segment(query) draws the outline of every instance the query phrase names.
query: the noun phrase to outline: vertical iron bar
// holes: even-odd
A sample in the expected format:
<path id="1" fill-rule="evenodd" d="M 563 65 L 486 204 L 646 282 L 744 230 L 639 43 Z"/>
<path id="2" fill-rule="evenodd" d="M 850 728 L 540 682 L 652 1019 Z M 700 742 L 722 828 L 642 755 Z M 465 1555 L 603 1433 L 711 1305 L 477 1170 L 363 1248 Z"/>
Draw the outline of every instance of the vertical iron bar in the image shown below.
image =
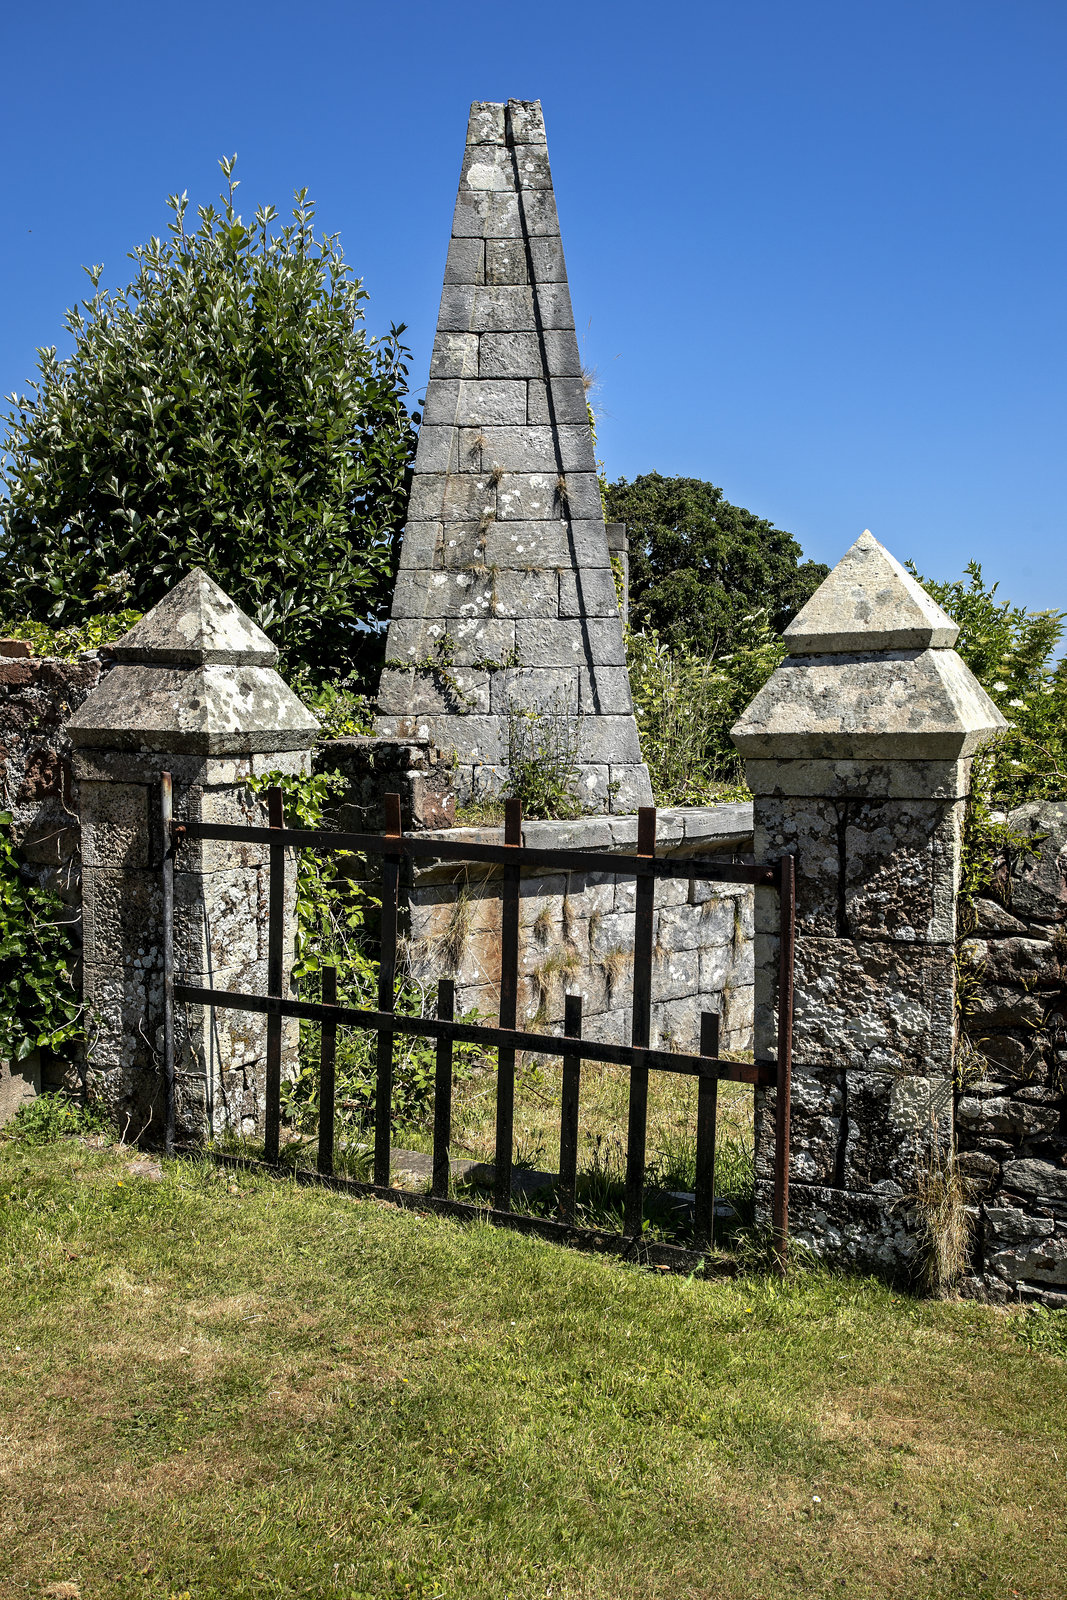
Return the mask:
<path id="1" fill-rule="evenodd" d="M 778 1270 L 784 1277 L 788 1262 L 789 1213 L 789 1166 L 794 970 L 796 904 L 795 857 L 789 854 L 781 858 L 779 865 L 780 922 L 777 1048 L 777 1077 L 775 1111 L 775 1156 L 773 1222 Z"/>
<path id="2" fill-rule="evenodd" d="M 380 973 L 378 991 L 378 1010 L 392 1012 L 395 1005 L 395 981 L 399 882 L 401 854 L 396 850 L 383 855 L 382 880 Z M 386 1027 L 378 1031 L 374 1155 L 374 1183 L 385 1188 L 390 1182 L 394 1038 L 393 1029 Z M 385 838 L 399 841 L 402 833 L 399 794 L 386 794 L 385 799 Z"/>
<path id="3" fill-rule="evenodd" d="M 501 919 L 501 959 L 499 1027 L 515 1029 L 517 1015 L 520 870 L 518 862 L 503 868 Z M 506 1212 L 511 1206 L 515 1053 L 512 1048 L 499 1048 L 498 1056 L 495 1157 L 495 1208 Z M 518 848 L 521 844 L 521 804 L 516 798 L 506 801 L 504 845 Z"/>
<path id="4" fill-rule="evenodd" d="M 580 1074 L 581 1054 L 566 1054 L 562 1059 L 562 1091 L 559 1172 L 559 1203 L 560 1215 L 565 1222 L 573 1223 L 575 1210 L 579 1120 Z M 583 1004 L 581 995 L 567 994 L 565 998 L 564 1032 L 567 1037 L 581 1038 Z"/>
<path id="5" fill-rule="evenodd" d="M 438 1040 L 436 1050 L 432 1181 L 431 1193 L 434 1198 L 447 1198 L 450 1173 L 451 1119 L 453 1082 L 453 1044 L 451 1039 L 442 1037 Z M 437 1000 L 437 1016 L 439 1020 L 451 1022 L 454 1018 L 455 983 L 452 979 L 443 978 L 438 981 Z"/>
<path id="6" fill-rule="evenodd" d="M 631 1043 L 634 1048 L 647 1048 L 650 1042 L 655 878 L 643 870 L 639 860 L 636 879 L 632 1027 Z M 625 1193 L 624 1235 L 634 1238 L 641 1236 L 644 1190 L 644 1176 L 647 1127 L 648 1068 L 634 1064 L 630 1072 L 627 1158 Z M 641 807 L 638 814 L 637 857 L 655 858 L 656 808 Z"/>
<path id="7" fill-rule="evenodd" d="M 285 828 L 283 797 L 280 787 L 272 787 L 267 790 L 268 826 L 280 836 L 270 840 L 269 849 L 268 948 L 267 999 L 283 999 L 284 967 L 284 934 L 285 846 L 281 835 Z M 279 1010 L 269 1010 L 267 1016 L 264 1156 L 268 1163 L 277 1164 L 280 1152 L 280 1107 L 281 1057 L 283 1021 Z"/>
<path id="8" fill-rule="evenodd" d="M 175 1153 L 175 1061 L 174 1024 L 174 845 L 172 835 L 173 813 L 172 773 L 164 771 L 161 776 L 162 889 L 163 905 L 163 1052 L 165 1153 L 170 1156 Z"/>
<path id="9" fill-rule="evenodd" d="M 711 1249 L 714 1240 L 715 1170 L 718 1078 L 699 1077 L 698 1092 L 694 1221 L 695 1244 L 697 1249 Z M 717 1057 L 719 1052 L 719 1016 L 712 1012 L 702 1013 L 699 1052 L 702 1056 Z"/>
<path id="10" fill-rule="evenodd" d="M 323 1018 L 320 1030 L 320 1070 L 317 1169 L 322 1175 L 331 1175 L 334 1169 L 335 1123 L 335 1070 L 337 1025 L 335 1020 Z M 335 966 L 322 967 L 322 1003 L 327 1006 L 337 1006 L 337 972 Z"/>

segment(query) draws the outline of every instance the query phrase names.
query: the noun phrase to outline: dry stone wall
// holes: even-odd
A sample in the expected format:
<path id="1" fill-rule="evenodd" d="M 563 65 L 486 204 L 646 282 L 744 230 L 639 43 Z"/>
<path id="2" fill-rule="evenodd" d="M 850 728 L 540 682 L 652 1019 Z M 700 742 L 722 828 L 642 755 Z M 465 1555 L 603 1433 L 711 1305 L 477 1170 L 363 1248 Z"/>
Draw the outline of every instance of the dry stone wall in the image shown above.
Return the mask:
<path id="1" fill-rule="evenodd" d="M 1027 804 L 1009 815 L 1010 826 L 1034 845 L 1004 865 L 995 887 L 999 897 L 976 900 L 974 934 L 963 941 L 962 1048 L 956 1118 L 959 1163 L 971 1193 L 975 1231 L 971 1292 L 996 1300 L 1038 1300 L 1053 1308 L 1067 1306 L 1067 859 L 1067 802 Z"/>

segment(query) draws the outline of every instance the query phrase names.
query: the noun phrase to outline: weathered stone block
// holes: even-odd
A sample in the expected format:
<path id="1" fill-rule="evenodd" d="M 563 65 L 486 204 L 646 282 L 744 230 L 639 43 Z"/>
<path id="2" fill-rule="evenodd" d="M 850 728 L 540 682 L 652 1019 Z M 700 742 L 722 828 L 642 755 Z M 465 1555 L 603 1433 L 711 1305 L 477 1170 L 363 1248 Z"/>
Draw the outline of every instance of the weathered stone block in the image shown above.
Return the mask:
<path id="1" fill-rule="evenodd" d="M 1003 1168 L 1003 1180 L 1005 1188 L 1024 1196 L 1029 1201 L 1059 1208 L 1067 1204 L 1067 1167 L 1054 1166 L 1048 1162 L 1032 1159 L 1006 1161 Z"/>
<path id="2" fill-rule="evenodd" d="M 478 354 L 478 375 L 484 378 L 519 378 L 538 379 L 548 376 L 581 379 L 581 368 L 577 340 L 573 329 L 553 330 L 547 329 L 539 336 L 535 330 L 497 332 L 485 331 L 481 333 Z"/>
<path id="3" fill-rule="evenodd" d="M 613 572 L 609 566 L 598 568 L 592 567 L 560 572 L 559 583 L 559 614 L 564 617 L 619 617 L 618 601 Z"/>
<path id="4" fill-rule="evenodd" d="M 797 852 L 797 916 L 800 929 L 827 937 L 885 938 L 902 942 L 951 941 L 955 936 L 955 893 L 962 823 L 962 802 L 830 799 L 759 796 L 754 805 L 754 847 L 757 859 L 773 859 L 788 851 Z M 765 900 L 758 927 L 770 933 L 777 927 L 776 910 Z"/>
<path id="5" fill-rule="evenodd" d="M 574 667 L 556 668 L 521 668 L 517 667 L 495 674 L 492 679 L 491 708 L 494 714 L 505 715 L 514 708 L 529 708 L 541 711 L 577 714 L 578 669 Z"/>
<path id="6" fill-rule="evenodd" d="M 569 424 L 580 425 L 588 423 L 588 406 L 584 384 L 580 377 L 550 379 L 548 383 L 542 380 L 530 379 L 528 384 L 527 414 L 524 420 L 532 424 Z"/>
<path id="7" fill-rule="evenodd" d="M 627 714 L 633 712 L 628 672 L 625 667 L 595 665 L 578 669 L 579 708 L 584 715 Z"/>
<path id="8" fill-rule="evenodd" d="M 585 425 L 536 426 L 513 427 L 486 425 L 482 459 L 499 466 L 508 474 L 544 472 L 551 474 L 551 488 L 554 504 L 549 505 L 546 514 L 558 517 L 560 510 L 570 508 L 569 489 L 567 501 L 563 502 L 559 492 L 556 474 L 591 473 L 595 467 L 590 429 Z M 587 520 L 589 512 L 576 513 Z M 497 510 L 503 501 L 500 495 Z"/>
<path id="9" fill-rule="evenodd" d="M 479 427 L 490 425 L 521 425 L 525 423 L 527 406 L 526 384 L 522 380 L 506 379 L 431 379 L 428 385 L 422 425 L 451 428 L 464 426 Z M 418 470 L 451 470 L 446 468 L 423 467 L 419 461 Z"/>
<path id="10" fill-rule="evenodd" d="M 594 662 L 604 665 L 626 665 L 621 626 L 617 620 L 593 619 L 582 621 L 568 619 L 559 621 L 548 627 L 541 623 L 519 620 L 515 625 L 515 648 L 524 667 L 583 666 Z M 628 745 L 626 751 L 608 749 L 604 757 L 591 754 L 586 759 L 594 760 L 603 759 L 619 761 L 630 759 Z"/>
<path id="11" fill-rule="evenodd" d="M 452 666 L 468 667 L 483 660 L 502 661 L 511 657 L 516 645 L 515 620 L 474 616 L 446 620 L 400 619 L 391 622 L 387 639 L 386 660 L 389 665 L 409 665 L 414 662 L 451 661 Z"/>
<path id="12" fill-rule="evenodd" d="M 490 676 L 488 672 L 456 667 L 441 672 L 385 669 L 380 682 L 377 702 L 380 713 L 390 715 L 418 715 L 474 712 L 486 715 L 490 709 Z"/>
<path id="13" fill-rule="evenodd" d="M 578 734 L 578 759 L 580 763 L 640 764 L 642 755 L 633 716 L 600 716 L 580 719 Z"/>
<path id="14" fill-rule="evenodd" d="M 1013 911 L 1022 916 L 1039 918 L 1051 922 L 1062 922 L 1067 916 L 1067 802 L 1031 802 L 1012 811 L 1010 821 L 1012 827 L 1030 838 L 1037 847 L 1035 853 L 1022 853 L 1012 872 L 1011 903 Z"/>
<path id="15" fill-rule="evenodd" d="M 794 1048 L 797 1061 L 820 1062 L 833 1057 L 845 1065 L 877 1071 L 928 1076 L 951 1075 L 954 1013 L 954 953 L 952 947 L 899 946 L 884 942 L 835 940 L 800 936 L 796 946 L 794 1025 Z M 776 974 L 757 949 L 756 1005 L 769 1005 L 776 991 Z M 763 935 L 760 942 L 777 944 Z"/>
<path id="16" fill-rule="evenodd" d="M 479 338 L 477 334 L 463 331 L 447 332 L 442 331 L 435 342 L 431 358 L 430 378 L 474 378 L 479 376 Z M 480 241 L 476 241 L 480 249 Z"/>

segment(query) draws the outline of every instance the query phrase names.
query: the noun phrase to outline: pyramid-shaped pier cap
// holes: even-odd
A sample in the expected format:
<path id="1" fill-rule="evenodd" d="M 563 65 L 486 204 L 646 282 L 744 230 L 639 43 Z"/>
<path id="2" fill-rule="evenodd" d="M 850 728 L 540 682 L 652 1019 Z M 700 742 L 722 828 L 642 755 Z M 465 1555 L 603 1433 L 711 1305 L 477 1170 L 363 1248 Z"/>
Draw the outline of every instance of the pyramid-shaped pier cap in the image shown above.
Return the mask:
<path id="1" fill-rule="evenodd" d="M 460 801 L 503 787 L 518 731 L 574 748 L 582 799 L 589 810 L 631 811 L 652 799 L 632 709 L 621 622 L 597 479 L 592 437 L 539 102 L 475 103 L 471 111 L 379 696 L 378 733 L 392 737 L 425 737 L 456 757 L 455 782 Z M 551 727 L 533 728 L 529 713 L 551 713 Z"/>
<path id="2" fill-rule="evenodd" d="M 960 629 L 878 540 L 866 529 L 783 632 L 790 655 L 858 652 L 869 650 L 944 648 L 954 646 Z"/>
<path id="3" fill-rule="evenodd" d="M 111 647 L 115 658 L 125 662 L 146 661 L 187 665 L 273 665 L 279 653 L 268 637 L 201 568 L 194 568 L 139 622 Z"/>
<path id="4" fill-rule="evenodd" d="M 319 724 L 271 666 L 278 654 L 268 637 L 202 569 L 193 569 L 132 629 L 111 647 L 116 664 L 67 724 L 73 744 L 84 747 L 213 755 L 232 755 L 308 749 L 314 742 Z"/>
<path id="5" fill-rule="evenodd" d="M 754 698 L 730 733 L 735 745 L 747 759 L 956 760 L 967 757 L 1008 723 L 952 646 L 959 628 L 869 532 L 865 532 L 836 566 L 784 633 L 790 654 Z"/>

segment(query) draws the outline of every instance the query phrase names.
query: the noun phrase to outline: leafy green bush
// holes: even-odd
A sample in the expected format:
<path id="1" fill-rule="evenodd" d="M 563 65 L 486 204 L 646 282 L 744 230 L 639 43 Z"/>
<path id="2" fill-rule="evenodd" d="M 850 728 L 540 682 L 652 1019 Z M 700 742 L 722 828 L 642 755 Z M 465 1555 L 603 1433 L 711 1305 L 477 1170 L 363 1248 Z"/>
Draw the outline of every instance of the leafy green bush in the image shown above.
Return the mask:
<path id="1" fill-rule="evenodd" d="M 220 163 L 228 184 L 220 205 L 200 208 L 195 231 L 188 226 L 186 196 L 171 196 L 168 232 L 131 252 L 137 275 L 125 289 L 101 290 L 102 267 L 87 268 L 94 293 L 65 317 L 74 352 L 61 359 L 53 347 L 40 351 L 38 379 L 7 413 L 0 509 L 0 550 L 12 599 L 5 609 L 62 626 L 108 605 L 108 581 L 129 583 L 129 604 L 145 611 L 194 565 L 200 565 L 270 633 L 289 661 L 321 670 L 334 661 L 376 658 L 381 642 L 374 625 L 388 614 L 396 532 L 402 520 L 415 433 L 404 405 L 407 372 L 401 326 L 376 341 L 362 327 L 365 292 L 345 261 L 336 236 L 315 237 L 313 204 L 299 190 L 291 224 L 279 227 L 273 206 L 260 207 L 248 226 L 235 210 L 234 160 Z"/>
<path id="2" fill-rule="evenodd" d="M 720 488 L 700 479 L 667 477 L 655 472 L 606 485 L 604 495 L 608 517 L 628 524 L 631 621 L 636 630 L 654 632 L 670 650 L 682 649 L 704 659 L 722 657 L 728 652 L 746 648 L 750 614 L 758 607 L 766 608 L 771 628 L 780 632 L 828 573 L 826 565 L 801 561 L 802 551 L 794 538 L 765 519 L 726 501 Z"/>
<path id="3" fill-rule="evenodd" d="M 1012 828 L 1004 813 L 1030 800 L 1067 798 L 1067 661 L 1054 657 L 1064 633 L 1065 613 L 1052 610 L 1030 611 L 999 598 L 997 583 L 987 587 L 980 564 L 972 561 L 965 570 L 965 578 L 943 583 L 915 576 L 961 628 L 956 648 L 1011 725 L 1009 729 L 989 742 L 974 759 L 970 797 L 965 820 L 961 868 L 961 896 L 965 908 L 976 896 L 993 891 L 999 865 L 1035 844 Z M 965 913 L 962 926 L 968 932 L 970 920 Z"/>
<path id="4" fill-rule="evenodd" d="M 36 1049 L 56 1050 L 82 1035 L 81 1012 L 71 975 L 71 946 L 67 932 L 69 913 L 55 894 L 29 882 L 21 875 L 15 847 L 12 814 L 0 811 L 0 1057 L 22 1062 Z"/>
<path id="5" fill-rule="evenodd" d="M 109 1125 L 105 1114 L 95 1108 L 79 1106 L 62 1094 L 42 1094 L 18 1108 L 14 1116 L 3 1131 L 3 1136 L 25 1146 L 40 1146 L 54 1143 L 63 1137 L 83 1136 L 106 1131 Z"/>
<path id="6" fill-rule="evenodd" d="M 29 641 L 34 656 L 72 660 L 87 652 L 95 651 L 119 638 L 140 620 L 142 613 L 131 609 L 123 609 L 111 614 L 91 613 L 80 621 L 73 621 L 67 626 L 57 627 L 41 621 L 22 618 L 14 621 L 0 621 L 0 637 Z"/>
<path id="7" fill-rule="evenodd" d="M 690 805 L 748 796 L 743 779 L 743 764 L 728 734 L 731 727 L 786 653 L 783 643 L 770 629 L 766 611 L 748 613 L 736 627 L 737 649 L 717 658 L 705 658 L 684 645 L 669 646 L 656 632 L 627 634 L 630 680 L 643 757 L 648 764 L 656 805 Z"/>
<path id="8" fill-rule="evenodd" d="M 379 976 L 380 900 L 363 879 L 367 873 L 366 858 L 304 850 L 298 853 L 296 910 L 297 922 L 293 982 L 302 999 L 321 999 L 321 969 L 327 965 L 337 968 L 338 1003 L 362 1009 L 376 1008 Z M 343 1028 L 338 1037 L 335 1068 L 337 1119 L 342 1136 L 355 1137 L 373 1120 L 376 1101 L 376 1035 L 361 1029 Z M 411 1123 L 423 1111 L 433 1093 L 436 1048 L 432 1040 L 397 1035 L 394 1063 L 392 1118 L 394 1129 Z M 282 789 L 288 826 L 312 829 L 326 827 L 328 804 L 344 789 L 344 780 L 336 775 L 309 776 L 274 773 L 251 780 L 250 788 L 259 793 L 275 784 Z M 299 1077 L 285 1086 L 285 1111 L 295 1128 L 313 1129 L 318 1115 L 320 1029 L 317 1023 L 300 1022 Z M 396 986 L 396 1011 L 403 1016 L 433 1015 L 435 996 L 427 985 L 402 975 Z M 454 1049 L 454 1070 L 457 1078 L 482 1059 L 477 1047 L 458 1045 Z"/>
<path id="9" fill-rule="evenodd" d="M 966 578 L 949 583 L 918 579 L 961 628 L 956 648 L 1012 727 L 991 744 L 979 765 L 977 789 L 1006 809 L 1030 800 L 1067 798 L 1067 659 L 1054 658 L 1063 637 L 1067 613 L 1051 610 L 1030 611 L 998 597 L 999 585 L 986 586 L 981 566 L 974 561 L 966 567 Z"/>

